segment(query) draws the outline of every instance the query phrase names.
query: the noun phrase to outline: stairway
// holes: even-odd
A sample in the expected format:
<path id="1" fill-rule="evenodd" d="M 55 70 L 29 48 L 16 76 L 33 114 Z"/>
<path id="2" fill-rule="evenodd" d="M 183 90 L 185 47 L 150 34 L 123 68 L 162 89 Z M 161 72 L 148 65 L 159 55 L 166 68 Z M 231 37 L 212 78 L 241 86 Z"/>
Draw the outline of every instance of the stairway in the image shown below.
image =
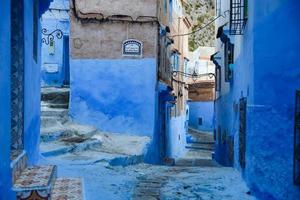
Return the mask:
<path id="1" fill-rule="evenodd" d="M 215 167 L 219 165 L 214 161 L 212 157 L 215 143 L 214 140 L 213 135 L 209 133 L 205 133 L 197 131 L 198 130 L 189 129 L 189 131 L 187 137 L 186 153 L 183 157 L 176 159 L 175 160 L 175 165 L 178 166 L 193 167 L 197 166 L 204 167 Z"/>
<path id="2" fill-rule="evenodd" d="M 12 190 L 16 193 L 16 199 L 19 200 L 80 200 L 84 199 L 83 194 L 83 190 L 82 183 L 81 179 L 75 178 L 57 178 L 57 167 L 53 165 L 41 166 L 27 166 L 27 157 L 24 151 L 11 165 L 13 173 L 13 186 Z"/>
<path id="3" fill-rule="evenodd" d="M 84 199 L 83 194 L 83 189 L 82 180 L 79 178 L 57 178 L 57 168 L 55 165 L 33 166 L 27 166 L 27 156 L 25 151 L 12 162 L 11 166 L 13 173 L 13 186 L 12 190 L 16 193 L 17 200 L 80 200 Z M 42 88 L 41 101 L 41 121 L 42 125 L 41 130 L 41 140 L 54 140 L 55 134 L 47 137 L 47 132 L 52 132 L 54 126 L 60 133 L 59 129 L 64 130 L 64 125 L 68 120 L 69 89 L 70 88 Z"/>

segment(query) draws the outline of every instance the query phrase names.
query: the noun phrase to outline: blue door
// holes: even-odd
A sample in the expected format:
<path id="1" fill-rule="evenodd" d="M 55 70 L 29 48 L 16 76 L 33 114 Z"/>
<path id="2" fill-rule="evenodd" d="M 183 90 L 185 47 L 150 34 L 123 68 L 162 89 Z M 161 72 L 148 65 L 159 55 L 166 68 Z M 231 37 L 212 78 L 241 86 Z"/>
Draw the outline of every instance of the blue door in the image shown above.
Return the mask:
<path id="1" fill-rule="evenodd" d="M 69 36 L 64 36 L 63 41 L 63 49 L 64 47 L 63 55 L 63 60 L 64 58 L 63 62 L 64 76 L 64 80 L 63 84 L 68 86 L 69 84 L 70 86 L 70 72 L 69 55 Z"/>

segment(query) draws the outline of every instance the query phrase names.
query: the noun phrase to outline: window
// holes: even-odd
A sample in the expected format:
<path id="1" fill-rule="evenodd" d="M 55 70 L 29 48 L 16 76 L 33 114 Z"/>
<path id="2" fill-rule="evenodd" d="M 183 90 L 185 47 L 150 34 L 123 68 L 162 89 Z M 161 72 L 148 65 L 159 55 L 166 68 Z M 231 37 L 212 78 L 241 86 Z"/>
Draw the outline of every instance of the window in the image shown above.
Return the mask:
<path id="1" fill-rule="evenodd" d="M 169 22 L 172 22 L 173 20 L 173 0 L 169 0 Z"/>
<path id="2" fill-rule="evenodd" d="M 224 43 L 224 58 L 225 76 L 225 81 L 228 82 L 233 79 L 233 72 L 234 54 L 234 44 L 230 43 L 230 41 L 229 40 Z"/>
<path id="3" fill-rule="evenodd" d="M 186 73 L 190 73 L 188 72 L 189 68 L 189 60 L 185 58 L 184 61 L 184 72 Z"/>
<path id="4" fill-rule="evenodd" d="M 35 62 L 37 62 L 38 50 L 38 26 L 39 10 L 39 0 L 34 0 L 33 3 L 33 60 L 34 58 Z"/>
<path id="5" fill-rule="evenodd" d="M 248 17 L 248 0 L 230 0 L 230 35 L 242 35 L 245 24 Z"/>
<path id="6" fill-rule="evenodd" d="M 221 91 L 221 68 L 218 64 L 216 67 L 216 78 L 215 83 L 216 85 L 215 84 L 216 91 Z"/>
<path id="7" fill-rule="evenodd" d="M 203 124 L 203 120 L 200 116 L 200 118 L 198 118 L 198 125 L 202 126 Z"/>
<path id="8" fill-rule="evenodd" d="M 179 57 L 178 53 L 174 52 L 173 54 L 172 52 L 171 59 L 171 64 L 174 72 L 175 71 L 179 71 Z"/>
<path id="9" fill-rule="evenodd" d="M 248 18 L 248 0 L 244 0 L 244 14 L 245 24 Z"/>
<path id="10" fill-rule="evenodd" d="M 296 97 L 295 114 L 294 133 L 294 181 L 295 185 L 296 185 L 300 186 L 300 90 L 296 91 Z"/>

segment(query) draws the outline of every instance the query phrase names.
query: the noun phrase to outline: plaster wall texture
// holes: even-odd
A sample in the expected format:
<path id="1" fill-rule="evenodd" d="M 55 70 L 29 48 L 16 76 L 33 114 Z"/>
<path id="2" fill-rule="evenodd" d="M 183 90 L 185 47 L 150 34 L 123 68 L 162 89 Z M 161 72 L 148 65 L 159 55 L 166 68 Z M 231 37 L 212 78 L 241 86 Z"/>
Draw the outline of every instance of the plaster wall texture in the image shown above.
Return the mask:
<path id="1" fill-rule="evenodd" d="M 294 140 L 293 136 L 294 128 L 295 91 L 299 88 L 300 83 L 299 76 L 300 72 L 298 54 L 300 49 L 299 30 L 300 32 L 299 21 L 300 15 L 299 13 L 300 5 L 298 1 L 294 0 L 289 1 L 283 0 L 272 1 L 268 0 L 263 2 L 255 1 L 255 29 L 254 36 L 255 40 L 254 51 L 255 52 L 254 63 L 255 68 L 254 73 L 255 90 L 254 91 L 254 104 L 261 107 L 249 108 L 249 121 L 249 136 L 247 144 L 253 156 L 248 158 L 255 158 L 257 162 L 248 162 L 255 165 L 261 161 L 262 165 L 253 166 L 252 170 L 246 171 L 246 178 L 249 182 L 263 197 L 277 199 L 297 199 L 300 195 L 300 189 L 293 184 L 293 149 Z M 257 143 L 264 144 L 261 149 L 257 151 Z M 256 140 L 256 144 L 253 144 L 253 136 L 260 137 Z M 283 34 L 287 40 L 280 40 Z M 258 122 L 252 122 L 258 118 L 262 119 Z M 259 174 L 260 171 L 265 171 L 263 175 Z M 264 55 L 267 51 L 268 55 Z M 284 48 L 284 53 L 281 52 Z M 272 136 L 270 138 L 270 131 Z"/>
<path id="2" fill-rule="evenodd" d="M 13 198 L 11 193 L 9 193 L 11 184 L 10 165 L 10 134 L 11 130 L 10 115 L 11 117 L 10 110 L 10 21 L 10 1 L 2 1 L 0 8 L 1 18 L 6 20 L 0 20 L 0 42 L 2 49 L 6 49 L 6 51 L 0 51 L 0 113 L 0 160 L 0 199 L 11 199 Z"/>
<path id="3" fill-rule="evenodd" d="M 123 22 L 125 23 L 120 22 L 110 23 L 111 22 L 97 23 L 89 23 L 87 24 L 81 23 L 74 18 L 74 16 L 71 16 L 71 35 L 70 39 L 71 43 L 71 52 L 72 58 L 97 59 L 97 58 L 112 59 L 123 59 L 122 50 L 122 45 L 125 40 L 130 39 L 137 39 L 143 43 L 143 57 L 147 58 L 156 57 L 157 53 L 158 27 L 156 23 L 146 23 L 142 24 Z"/>
<path id="4" fill-rule="evenodd" d="M 189 110 L 189 127 L 201 131 L 209 132 L 213 132 L 214 126 L 214 103 L 213 101 L 210 101 L 206 102 L 189 102 L 188 104 L 190 109 Z M 202 125 L 199 124 L 199 118 L 202 118 Z"/>
<path id="5" fill-rule="evenodd" d="M 122 45 L 125 40 L 130 39 L 137 39 L 143 43 L 143 57 L 152 58 L 157 56 L 158 33 L 159 29 L 156 18 L 157 16 L 157 5 L 155 0 L 149 0 L 143 1 L 139 0 L 129 1 L 130 0 L 116 2 L 112 1 L 94 0 L 87 0 L 83 1 L 75 1 L 75 6 L 71 4 L 71 54 L 73 58 L 91 58 L 95 59 L 99 58 L 110 59 L 123 59 L 122 50 Z M 82 21 L 94 15 L 88 13 L 95 13 L 104 17 L 125 15 L 135 20 L 138 16 L 151 18 L 153 22 L 147 23 L 141 21 L 140 23 L 132 23 L 128 21 L 119 22 L 117 21 L 101 22 L 91 23 Z M 84 14 L 84 16 L 79 16 L 80 14 Z"/>
<path id="6" fill-rule="evenodd" d="M 124 0 L 120 1 L 110 0 L 75 0 L 76 7 L 79 12 L 80 10 L 79 15 L 81 15 L 87 17 L 87 15 L 85 14 L 91 13 L 95 13 L 100 14 L 104 17 L 110 17 L 108 16 L 118 15 L 131 16 L 134 20 L 142 16 L 153 17 L 157 17 L 157 0 Z"/>
<path id="7" fill-rule="evenodd" d="M 156 104 L 156 59 L 152 58 L 143 59 L 117 59 L 111 60 L 107 59 L 103 60 L 89 59 L 76 59 L 71 60 L 71 94 L 70 115 L 77 121 L 92 125 L 104 131 L 140 135 L 144 135 L 152 137 L 154 133 L 155 114 Z"/>
<path id="8" fill-rule="evenodd" d="M 59 39 L 55 37 L 54 40 L 54 54 L 50 53 L 49 46 L 44 43 L 42 45 L 42 72 L 41 70 L 42 78 L 42 86 L 60 86 L 64 85 L 65 78 L 66 74 L 66 67 L 64 61 L 65 56 L 69 57 L 69 55 L 65 55 L 64 48 L 70 48 L 63 45 L 69 45 L 64 43 L 64 37 L 69 35 L 69 26 L 68 11 L 57 11 L 51 10 L 53 11 L 47 11 L 43 16 L 41 21 L 42 27 L 47 29 L 47 33 L 50 33 L 56 29 L 60 29 L 63 33 L 63 38 Z M 48 69 L 48 65 L 53 65 L 57 66 L 57 71 L 53 72 Z M 47 36 L 43 36 L 43 38 L 47 39 Z M 57 5 L 57 9 L 62 9 L 64 8 L 59 8 Z"/>
<path id="9" fill-rule="evenodd" d="M 238 155 L 238 141 L 239 123 L 238 102 L 240 97 L 247 97 L 248 104 L 247 109 L 246 140 L 246 170 L 241 170 L 252 192 L 260 199 L 290 200 L 299 198 L 300 194 L 299 187 L 293 186 L 293 140 L 295 92 L 300 83 L 298 76 L 300 72 L 298 54 L 300 45 L 298 33 L 299 29 L 299 11 L 300 5 L 296 0 L 286 1 L 288 0 L 263 1 L 249 1 L 249 16 L 243 36 L 231 37 L 231 41 L 235 44 L 235 53 L 234 76 L 232 83 L 222 83 L 221 97 L 216 102 L 216 127 L 221 126 L 222 132 L 226 132 L 235 138 L 234 152 L 234 164 L 239 170 Z M 227 144 L 220 143 L 216 150 L 217 159 L 226 164 L 228 162 L 226 153 L 222 153 Z M 222 1 L 223 9 L 226 3 L 229 5 L 229 1 Z M 281 40 L 282 36 L 289 39 Z M 224 77 L 224 70 L 221 75 Z"/>

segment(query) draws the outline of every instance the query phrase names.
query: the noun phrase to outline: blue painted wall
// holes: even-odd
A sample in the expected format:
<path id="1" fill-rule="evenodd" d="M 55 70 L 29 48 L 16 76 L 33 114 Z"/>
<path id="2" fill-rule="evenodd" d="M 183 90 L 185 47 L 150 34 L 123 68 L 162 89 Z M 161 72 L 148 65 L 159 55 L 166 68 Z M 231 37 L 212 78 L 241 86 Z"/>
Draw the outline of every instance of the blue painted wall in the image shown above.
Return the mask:
<path id="1" fill-rule="evenodd" d="M 260 199 L 294 200 L 300 197 L 300 188 L 293 185 L 293 142 L 295 90 L 300 87 L 300 63 L 298 56 L 300 49 L 299 29 L 299 15 L 300 3 L 296 0 L 268 0 L 262 1 L 249 1 L 249 16 L 243 36 L 229 37 L 235 46 L 234 80 L 230 83 L 225 83 L 223 78 L 221 97 L 216 100 L 216 129 L 220 126 L 224 137 L 228 135 L 234 138 L 234 164 L 236 168 L 240 169 L 252 192 Z M 248 104 L 247 109 L 246 142 L 246 170 L 241 170 L 238 162 L 238 147 L 239 117 L 238 102 L 241 97 L 247 97 Z M 228 142 L 217 141 L 216 154 L 217 160 L 226 166 L 229 162 L 228 155 Z M 223 62 L 220 60 L 221 67 Z"/>
<path id="2" fill-rule="evenodd" d="M 213 122 L 214 114 L 214 103 L 213 101 L 210 101 L 206 102 L 190 102 L 188 103 L 189 107 L 189 127 L 190 127 L 197 130 L 207 132 L 213 132 L 214 126 Z M 202 125 L 199 124 L 199 118 L 202 118 Z"/>
<path id="3" fill-rule="evenodd" d="M 0 173 L 0 199 L 3 200 L 8 199 L 12 199 L 10 192 L 9 194 L 11 184 L 10 165 L 10 130 L 11 126 L 10 121 L 10 0 L 5 0 L 1 2 L 0 11 L 2 20 L 0 20 L 0 42 L 2 50 L 0 51 L 0 113 Z"/>
<path id="4" fill-rule="evenodd" d="M 299 24 L 300 12 L 299 14 L 300 4 L 298 0 L 267 0 L 263 2 L 255 0 L 255 26 L 254 37 L 255 41 L 254 48 L 254 80 L 255 86 L 253 103 L 257 106 L 250 106 L 248 110 L 249 122 L 247 141 L 249 169 L 246 170 L 245 176 L 251 187 L 255 189 L 260 196 L 264 198 L 283 199 L 296 199 L 300 197 L 300 187 L 293 186 L 293 146 L 295 94 L 296 89 L 300 89 L 300 61 L 298 55 L 300 51 L 300 41 L 299 36 L 300 28 Z M 268 51 L 267 56 L 262 54 Z"/>
<path id="5" fill-rule="evenodd" d="M 176 104 L 175 104 L 171 101 L 166 103 L 166 153 L 166 157 L 175 159 L 178 158 L 184 154 L 187 141 L 186 138 L 187 134 L 188 118 L 186 114 L 186 110 L 188 106 L 183 109 L 180 113 L 177 113 Z"/>
<path id="6" fill-rule="evenodd" d="M 132 134 L 137 135 L 153 136 L 155 129 L 156 105 L 156 86 L 157 82 L 156 77 L 156 59 L 148 58 L 144 59 L 126 59 L 104 60 L 95 60 L 91 59 L 87 60 L 81 59 L 76 60 L 74 59 L 70 60 L 71 72 L 71 89 L 70 114 L 73 119 L 78 122 L 92 125 L 103 131 Z"/>
<path id="7" fill-rule="evenodd" d="M 39 155 L 38 151 L 40 120 L 40 50 L 41 42 L 40 34 L 38 34 L 38 38 L 33 38 L 33 0 L 26 0 L 24 3 L 24 38 L 25 36 L 24 44 L 26 48 L 24 58 L 25 73 L 24 77 L 25 81 L 24 90 L 25 88 L 24 99 L 25 99 L 24 106 L 24 147 L 27 152 L 27 155 L 29 160 L 29 164 L 35 164 Z M 1 1 L 0 11 L 2 19 L 0 22 L 0 41 L 3 51 L 0 51 L 0 91 L 1 89 L 0 98 L 0 145 L 1 149 L 0 154 L 0 200 L 11 200 L 15 199 L 14 193 L 11 190 L 12 182 L 10 164 L 10 137 L 11 127 L 10 118 L 11 114 L 10 107 L 11 103 L 10 92 L 10 67 L 11 69 L 10 60 L 10 37 L 11 33 L 10 14 L 10 6 L 11 2 L 8 0 Z M 38 62 L 36 63 L 33 58 L 33 41 L 34 39 L 38 40 Z M 40 12 L 46 8 L 50 1 L 46 0 L 40 2 Z M 39 21 L 37 18 L 37 22 L 39 25 Z"/>
<path id="8" fill-rule="evenodd" d="M 42 86 L 56 86 L 60 87 L 65 84 L 69 75 L 68 66 L 64 61 L 64 59 L 69 57 L 68 52 L 64 50 L 69 48 L 69 43 L 64 43 L 64 37 L 69 37 L 69 31 L 70 27 L 69 16 L 68 12 L 65 10 L 69 9 L 69 1 L 63 0 L 56 0 L 51 3 L 50 8 L 55 10 L 50 11 L 49 9 L 42 17 L 41 23 L 43 28 L 47 29 L 47 33 L 50 33 L 55 30 L 58 29 L 62 31 L 64 36 L 60 39 L 56 37 L 54 38 L 55 46 L 54 54 L 49 54 L 49 46 L 44 43 L 42 45 L 41 65 L 42 71 L 41 70 L 42 78 Z M 53 73 L 47 71 L 45 64 L 56 64 L 58 67 L 58 71 Z M 42 38 L 47 38 L 44 34 Z M 56 10 L 60 9 L 61 11 Z"/>
<path id="9" fill-rule="evenodd" d="M 39 145 L 40 123 L 40 79 L 41 81 L 40 72 L 41 43 L 41 27 L 38 19 L 37 18 L 38 28 L 38 38 L 33 38 L 33 0 L 29 1 L 24 1 L 24 25 L 25 29 L 24 32 L 25 42 L 24 46 L 26 47 L 24 58 L 25 57 L 24 61 L 25 71 L 24 77 L 25 81 L 24 90 L 25 91 L 24 96 L 24 147 L 28 157 L 29 164 L 34 164 L 37 162 L 39 155 Z M 38 40 L 38 48 L 37 61 L 34 60 L 33 55 L 33 40 Z M 48 4 L 49 1 L 43 1 L 39 3 L 41 4 L 45 3 Z"/>
<path id="10" fill-rule="evenodd" d="M 185 153 L 186 139 L 186 115 L 179 115 L 181 116 L 176 116 L 172 117 L 168 116 L 168 121 L 166 133 L 167 134 L 166 139 L 167 142 L 166 147 L 166 156 L 169 158 L 174 158 L 174 159 L 178 158 L 184 154 Z M 168 105 L 166 106 L 170 106 L 172 105 Z"/>
<path id="11" fill-rule="evenodd" d="M 166 106 L 167 102 L 170 101 L 174 100 L 174 98 L 171 94 L 171 88 L 170 88 L 165 84 L 159 81 L 158 82 L 156 90 L 156 109 L 155 132 L 152 139 L 151 144 L 150 144 L 146 155 L 144 160 L 146 163 L 157 164 L 162 164 L 163 160 L 166 156 L 167 143 L 166 132 L 166 128 L 168 124 L 168 122 L 166 116 L 167 115 Z"/>

